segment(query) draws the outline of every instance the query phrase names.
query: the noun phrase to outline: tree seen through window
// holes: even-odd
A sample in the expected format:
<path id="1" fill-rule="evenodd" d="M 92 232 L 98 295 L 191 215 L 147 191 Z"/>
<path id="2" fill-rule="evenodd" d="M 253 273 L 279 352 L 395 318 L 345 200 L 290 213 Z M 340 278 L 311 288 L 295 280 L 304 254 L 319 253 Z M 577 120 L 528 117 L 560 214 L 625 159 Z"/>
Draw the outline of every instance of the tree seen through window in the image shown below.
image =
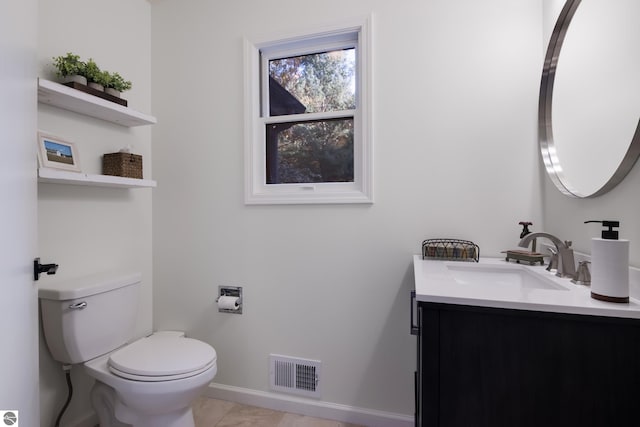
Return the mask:
<path id="1" fill-rule="evenodd" d="M 309 120 L 304 118 L 304 114 L 348 111 L 356 109 L 355 78 L 355 48 L 350 48 L 326 52 L 269 60 L 269 116 L 293 115 L 292 121 L 267 124 L 267 184 L 335 182 L 354 182 L 354 120 L 352 116 L 342 114 L 335 118 Z"/>

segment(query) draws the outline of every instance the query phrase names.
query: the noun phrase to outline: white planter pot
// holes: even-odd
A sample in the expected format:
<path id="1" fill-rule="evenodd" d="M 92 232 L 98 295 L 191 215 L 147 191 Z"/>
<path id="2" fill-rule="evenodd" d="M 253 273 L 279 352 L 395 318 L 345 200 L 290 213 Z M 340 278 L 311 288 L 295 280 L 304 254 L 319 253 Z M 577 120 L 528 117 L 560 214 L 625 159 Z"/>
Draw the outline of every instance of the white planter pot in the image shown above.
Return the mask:
<path id="1" fill-rule="evenodd" d="M 104 86 L 100 84 L 94 82 L 90 82 L 89 81 L 88 86 L 99 91 L 104 91 Z"/>
<path id="2" fill-rule="evenodd" d="M 112 96 L 120 98 L 121 96 L 121 92 L 115 89 L 111 88 L 106 88 L 104 89 L 105 93 L 112 95 Z"/>
<path id="3" fill-rule="evenodd" d="M 75 82 L 86 86 L 87 85 L 87 81 L 86 77 L 79 75 L 69 75 L 71 76 L 66 76 L 61 79 L 62 83 L 64 83 Z"/>

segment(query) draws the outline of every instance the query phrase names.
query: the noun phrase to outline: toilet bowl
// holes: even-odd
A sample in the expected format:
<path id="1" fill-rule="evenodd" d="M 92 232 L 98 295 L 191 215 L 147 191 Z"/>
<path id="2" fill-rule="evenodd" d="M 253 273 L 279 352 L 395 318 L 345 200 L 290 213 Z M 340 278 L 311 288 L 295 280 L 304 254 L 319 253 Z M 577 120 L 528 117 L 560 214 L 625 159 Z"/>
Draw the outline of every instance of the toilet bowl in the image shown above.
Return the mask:
<path id="1" fill-rule="evenodd" d="M 190 405 L 207 387 L 217 372 L 216 357 L 215 350 L 209 345 L 197 340 L 163 334 L 155 334 L 136 341 L 113 352 L 99 357 L 85 363 L 84 367 L 88 375 L 96 379 L 96 383 L 92 392 L 92 403 L 99 417 L 101 427 L 109 427 L 122 426 L 117 421 L 138 427 L 194 427 Z"/>
<path id="2" fill-rule="evenodd" d="M 133 333 L 136 324 L 138 304 L 138 293 L 141 277 L 140 273 L 107 274 L 49 283 L 39 289 L 42 324 L 47 345 L 54 359 L 65 364 L 83 364 L 85 372 L 96 380 L 91 393 L 91 400 L 102 427 L 195 427 L 190 405 L 207 387 L 217 373 L 217 357 L 215 349 L 208 344 L 185 336 L 182 332 L 168 331 L 158 332 L 134 341 Z"/>

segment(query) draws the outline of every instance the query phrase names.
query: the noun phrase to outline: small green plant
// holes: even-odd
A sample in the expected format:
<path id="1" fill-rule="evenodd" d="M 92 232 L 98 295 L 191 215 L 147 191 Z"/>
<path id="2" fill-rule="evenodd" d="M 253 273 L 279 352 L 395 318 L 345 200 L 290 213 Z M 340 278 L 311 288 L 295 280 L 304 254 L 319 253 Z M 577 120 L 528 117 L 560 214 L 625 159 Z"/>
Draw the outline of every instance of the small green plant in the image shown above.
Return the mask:
<path id="1" fill-rule="evenodd" d="M 105 87 L 109 87 L 121 92 L 127 91 L 127 90 L 131 89 L 132 85 L 131 81 L 126 81 L 119 73 L 115 72 L 110 75 L 111 79 L 110 83 Z"/>
<path id="2" fill-rule="evenodd" d="M 101 79 L 101 74 L 102 72 L 95 61 L 91 57 L 85 65 L 84 75 L 88 81 L 100 84 L 99 80 Z"/>
<path id="3" fill-rule="evenodd" d="M 101 70 L 98 74 L 96 78 L 96 83 L 100 84 L 105 87 L 105 88 L 110 87 L 112 80 L 112 74 L 105 70 Z"/>
<path id="4" fill-rule="evenodd" d="M 80 60 L 80 56 L 70 52 L 63 56 L 53 57 L 53 64 L 56 69 L 56 75 L 59 77 L 64 77 L 76 75 L 84 76 L 88 82 L 96 83 L 108 88 L 112 88 L 120 92 L 126 91 L 131 89 L 132 85 L 131 81 L 127 81 L 117 72 L 111 73 L 105 70 L 101 70 L 95 61 L 91 57 L 85 62 Z"/>
<path id="5" fill-rule="evenodd" d="M 75 75 L 85 75 L 85 71 L 86 65 L 83 61 L 80 61 L 80 56 L 69 52 L 64 56 L 53 57 L 53 64 L 56 69 L 56 75 L 59 77 L 65 77 Z"/>

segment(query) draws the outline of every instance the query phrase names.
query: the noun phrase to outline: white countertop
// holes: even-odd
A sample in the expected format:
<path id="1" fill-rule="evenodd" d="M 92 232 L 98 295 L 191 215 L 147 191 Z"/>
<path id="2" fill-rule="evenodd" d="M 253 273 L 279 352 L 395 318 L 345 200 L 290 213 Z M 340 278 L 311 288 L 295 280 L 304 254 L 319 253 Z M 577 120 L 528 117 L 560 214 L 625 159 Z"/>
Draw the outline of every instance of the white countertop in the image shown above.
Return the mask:
<path id="1" fill-rule="evenodd" d="M 509 263 L 502 258 L 480 258 L 479 264 L 500 266 L 509 265 L 531 270 L 539 274 L 543 274 L 566 289 L 562 290 L 540 289 L 498 286 L 494 287 L 480 286 L 459 283 L 453 277 L 446 265 L 460 265 L 460 261 L 423 260 L 420 255 L 414 255 L 414 269 L 416 297 L 417 301 L 500 308 L 540 311 L 547 312 L 640 319 L 640 302 L 632 297 L 629 303 L 610 303 L 591 298 L 589 287 L 579 284 L 573 284 L 569 279 L 556 277 L 553 273 L 546 271 L 544 266 L 531 266 L 524 264 Z"/>

